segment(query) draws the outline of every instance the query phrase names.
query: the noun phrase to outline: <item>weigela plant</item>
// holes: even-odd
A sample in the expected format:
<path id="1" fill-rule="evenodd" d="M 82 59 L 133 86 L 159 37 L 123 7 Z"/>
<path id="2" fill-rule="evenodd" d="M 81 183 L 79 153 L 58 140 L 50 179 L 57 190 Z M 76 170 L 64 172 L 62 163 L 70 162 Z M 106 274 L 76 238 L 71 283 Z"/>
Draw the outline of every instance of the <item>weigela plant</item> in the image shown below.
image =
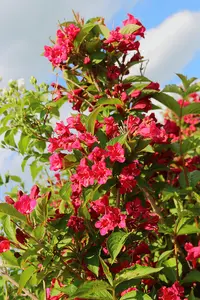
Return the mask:
<path id="1" fill-rule="evenodd" d="M 2 230 L 0 239 L 2 290 L 5 295 L 12 295 L 16 299 L 24 299 L 24 295 L 32 299 L 45 299 L 49 300 L 70 299 L 124 300 L 128 299 L 191 300 L 200 298 L 200 244 L 199 240 L 200 228 L 199 224 L 200 204 L 200 137 L 199 133 L 200 117 L 200 87 L 195 78 L 190 79 L 178 73 L 182 86 L 168 85 L 161 92 L 159 84 L 152 81 L 142 75 L 132 75 L 131 68 L 137 64 L 141 65 L 144 61 L 139 50 L 140 44 L 139 39 L 145 37 L 145 27 L 129 13 L 122 26 L 111 31 L 105 26 L 103 17 L 90 19 L 86 23 L 76 14 L 74 22 L 66 22 L 59 25 L 53 45 L 44 47 L 44 55 L 58 71 L 62 79 L 52 84 L 51 105 L 46 104 L 44 113 L 40 115 L 38 123 L 40 129 L 42 118 L 44 125 L 38 133 L 32 136 L 48 143 L 50 169 L 55 176 L 48 178 L 47 185 L 35 184 L 29 194 L 19 190 L 17 194 L 10 194 L 5 197 L 5 203 L 0 204 Z M 51 111 L 52 104 L 60 101 L 68 101 L 74 111 L 65 121 L 57 122 L 52 134 L 48 138 L 45 125 Z M 154 113 L 159 107 L 152 103 L 152 98 L 165 105 L 167 109 L 162 123 L 158 122 Z M 178 102 L 167 93 L 179 94 Z M 38 130 L 33 126 L 34 133 Z"/>

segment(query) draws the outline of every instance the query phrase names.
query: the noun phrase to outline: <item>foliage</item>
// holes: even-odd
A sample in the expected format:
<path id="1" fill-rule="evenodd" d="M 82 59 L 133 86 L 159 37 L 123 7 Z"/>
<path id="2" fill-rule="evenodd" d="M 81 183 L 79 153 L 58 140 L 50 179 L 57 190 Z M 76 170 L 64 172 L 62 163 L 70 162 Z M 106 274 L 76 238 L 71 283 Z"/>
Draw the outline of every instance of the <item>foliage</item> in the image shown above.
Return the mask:
<path id="1" fill-rule="evenodd" d="M 200 299 L 200 243 L 198 243 L 200 231 L 199 221 L 200 205 L 200 136 L 199 132 L 200 98 L 198 94 L 200 87 L 195 78 L 189 79 L 185 75 L 178 74 L 183 86 L 169 85 L 161 92 L 158 84 L 141 75 L 129 75 L 131 66 L 144 62 L 139 51 L 139 37 L 144 37 L 145 27 L 131 15 L 123 22 L 123 26 L 111 31 L 105 26 L 103 18 L 94 18 L 85 22 L 76 14 L 75 21 L 60 24 L 56 39 L 52 46 L 45 46 L 44 55 L 60 73 L 65 83 L 52 83 L 53 91 L 46 85 L 38 86 L 32 78 L 36 91 L 19 91 L 16 82 L 12 82 L 9 90 L 1 95 L 1 133 L 4 137 L 2 146 L 21 153 L 24 157 L 23 167 L 29 158 L 32 159 L 31 170 L 33 178 L 48 165 L 55 174 L 54 178 L 48 178 L 46 186 L 42 184 L 33 185 L 29 195 L 21 191 L 7 195 L 4 203 L 0 203 L 0 213 L 2 232 L 0 237 L 1 267 L 1 294 L 8 295 L 14 299 L 24 299 L 24 295 L 32 299 L 47 300 L 70 299 L 122 299 L 161 299 Z M 52 118 L 59 115 L 59 109 L 66 100 L 70 103 L 75 112 L 64 122 L 57 122 L 53 130 Z M 163 123 L 158 122 L 152 110 L 157 109 L 152 103 L 152 98 L 166 106 Z M 180 100 L 176 101 L 168 92 L 180 95 Z"/>

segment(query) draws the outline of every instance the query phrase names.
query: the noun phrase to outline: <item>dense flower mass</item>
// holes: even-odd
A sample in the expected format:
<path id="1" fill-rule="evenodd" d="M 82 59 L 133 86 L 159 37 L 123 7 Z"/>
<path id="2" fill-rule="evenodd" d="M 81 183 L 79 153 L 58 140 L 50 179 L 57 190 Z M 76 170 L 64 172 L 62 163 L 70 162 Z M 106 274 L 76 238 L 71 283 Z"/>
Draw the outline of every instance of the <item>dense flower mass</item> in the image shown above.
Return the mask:
<path id="1" fill-rule="evenodd" d="M 3 289 L 13 299 L 20 293 L 33 299 L 44 299 L 52 300 L 65 299 L 94 299 L 123 300 L 128 299 L 191 300 L 200 299 L 199 277 L 200 263 L 199 221 L 200 203 L 199 195 L 200 187 L 200 84 L 178 73 L 181 85 L 167 85 L 163 91 L 158 82 L 154 82 L 145 77 L 144 58 L 140 53 L 140 38 L 145 38 L 145 28 L 140 21 L 130 14 L 121 26 L 109 30 L 106 26 L 103 18 L 92 18 L 86 22 L 76 13 L 74 22 L 60 23 L 52 46 L 45 46 L 44 56 L 48 58 L 57 73 L 55 82 L 51 83 L 50 90 L 37 86 L 36 80 L 32 78 L 36 92 L 26 92 L 20 96 L 19 118 L 6 125 L 8 106 L 4 106 L 3 116 L 0 120 L 4 125 L 0 130 L 5 136 L 2 145 L 20 152 L 24 157 L 22 167 L 30 165 L 33 180 L 39 182 L 31 188 L 30 195 L 26 192 L 23 184 L 17 176 L 7 175 L 0 182 L 7 183 L 10 179 L 16 181 L 20 187 L 18 193 L 13 188 L 5 198 L 5 203 L 0 203 L 1 230 L 0 243 L 1 260 L 3 265 L 1 273 L 12 282 L 16 282 L 13 295 L 10 284 L 6 284 Z M 59 116 L 60 109 L 65 113 L 62 106 L 67 101 L 74 112 L 71 115 L 55 123 L 54 118 Z M 164 104 L 167 108 L 162 119 L 160 113 L 158 122 L 156 111 L 159 107 L 159 103 Z M 13 135 L 20 128 L 20 141 L 16 145 Z M 141 74 L 135 75 L 133 66 L 138 64 Z M 174 92 L 181 97 L 178 101 L 172 97 Z M 12 109 L 16 97 L 12 95 Z M 8 101 L 1 94 L 3 101 Z M 20 119 L 24 118 L 23 127 Z M 20 93 L 17 88 L 17 98 Z M 157 101 L 155 106 L 153 99 Z"/>

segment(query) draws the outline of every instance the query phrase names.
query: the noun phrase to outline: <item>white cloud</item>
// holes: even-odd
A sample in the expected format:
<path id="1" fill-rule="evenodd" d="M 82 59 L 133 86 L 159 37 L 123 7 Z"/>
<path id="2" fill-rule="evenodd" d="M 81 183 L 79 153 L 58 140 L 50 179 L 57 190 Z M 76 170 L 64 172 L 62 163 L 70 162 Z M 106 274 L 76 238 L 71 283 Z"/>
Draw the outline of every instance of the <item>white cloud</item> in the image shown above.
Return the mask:
<path id="1" fill-rule="evenodd" d="M 141 41 L 141 51 L 145 58 L 149 60 L 145 74 L 153 80 L 163 83 L 172 79 L 175 73 L 181 72 L 186 65 L 193 59 L 195 54 L 200 50 L 200 12 L 182 11 L 171 16 L 158 26 L 147 31 L 145 39 Z"/>

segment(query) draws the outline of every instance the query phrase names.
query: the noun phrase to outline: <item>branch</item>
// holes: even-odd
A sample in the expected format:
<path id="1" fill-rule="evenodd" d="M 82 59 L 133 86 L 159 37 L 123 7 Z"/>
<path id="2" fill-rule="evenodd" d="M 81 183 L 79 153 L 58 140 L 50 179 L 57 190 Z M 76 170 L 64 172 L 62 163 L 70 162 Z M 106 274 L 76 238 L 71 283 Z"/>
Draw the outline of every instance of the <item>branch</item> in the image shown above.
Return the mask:
<path id="1" fill-rule="evenodd" d="M 5 273 L 0 273 L 0 275 L 4 277 L 7 281 L 11 282 L 12 284 L 18 288 L 19 288 L 19 284 L 7 274 Z M 22 291 L 33 300 L 38 300 L 38 299 L 34 294 L 30 293 L 27 289 L 23 288 Z"/>

